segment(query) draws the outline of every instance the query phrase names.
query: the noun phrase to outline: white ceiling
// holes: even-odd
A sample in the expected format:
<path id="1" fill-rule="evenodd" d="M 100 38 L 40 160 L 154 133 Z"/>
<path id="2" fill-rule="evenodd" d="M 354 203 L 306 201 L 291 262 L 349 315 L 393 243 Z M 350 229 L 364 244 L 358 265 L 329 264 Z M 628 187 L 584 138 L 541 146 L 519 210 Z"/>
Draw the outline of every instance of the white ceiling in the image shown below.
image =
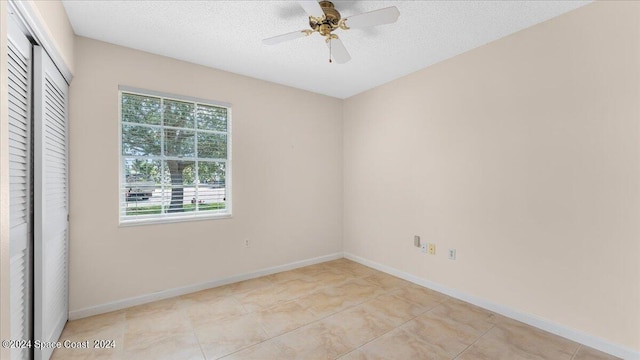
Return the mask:
<path id="1" fill-rule="evenodd" d="M 335 6 L 345 17 L 389 6 L 396 6 L 401 13 L 397 23 L 361 30 L 336 31 L 351 54 L 352 60 L 345 64 L 328 63 L 328 49 L 318 34 L 273 46 L 262 45 L 261 39 L 285 33 L 308 28 L 308 17 L 296 1 L 144 1 L 62 0 L 75 32 L 79 35 L 211 67 L 339 98 L 346 98 L 559 15 L 584 5 L 590 1 L 334 1 Z"/>

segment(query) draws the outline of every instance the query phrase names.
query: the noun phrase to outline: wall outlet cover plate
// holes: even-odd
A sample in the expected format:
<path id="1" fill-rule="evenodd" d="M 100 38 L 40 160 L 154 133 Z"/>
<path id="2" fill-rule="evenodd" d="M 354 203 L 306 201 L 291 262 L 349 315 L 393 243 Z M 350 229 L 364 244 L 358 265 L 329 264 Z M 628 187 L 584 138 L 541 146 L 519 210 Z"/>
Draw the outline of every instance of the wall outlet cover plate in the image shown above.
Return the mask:
<path id="1" fill-rule="evenodd" d="M 431 255 L 435 255 L 436 253 L 436 245 L 434 244 L 429 244 L 428 247 L 428 253 Z"/>

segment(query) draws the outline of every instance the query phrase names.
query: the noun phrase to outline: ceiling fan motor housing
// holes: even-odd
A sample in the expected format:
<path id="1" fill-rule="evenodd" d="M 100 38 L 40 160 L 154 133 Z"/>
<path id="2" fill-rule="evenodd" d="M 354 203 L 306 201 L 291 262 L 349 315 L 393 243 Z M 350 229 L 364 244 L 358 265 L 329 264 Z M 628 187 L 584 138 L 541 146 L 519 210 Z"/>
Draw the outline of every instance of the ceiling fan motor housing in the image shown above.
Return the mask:
<path id="1" fill-rule="evenodd" d="M 341 16 L 339 12 L 335 9 L 334 4 L 330 1 L 325 1 L 327 0 L 323 1 L 320 1 L 319 3 L 325 15 L 325 17 L 333 26 L 334 24 L 337 26 L 341 18 Z"/>
<path id="2" fill-rule="evenodd" d="M 330 1 L 325 0 L 318 2 L 324 13 L 324 18 L 318 19 L 310 16 L 310 26 L 314 31 L 318 31 L 322 36 L 326 36 L 330 34 L 333 30 L 337 29 L 340 25 L 341 16 L 339 12 L 335 9 L 334 4 Z"/>

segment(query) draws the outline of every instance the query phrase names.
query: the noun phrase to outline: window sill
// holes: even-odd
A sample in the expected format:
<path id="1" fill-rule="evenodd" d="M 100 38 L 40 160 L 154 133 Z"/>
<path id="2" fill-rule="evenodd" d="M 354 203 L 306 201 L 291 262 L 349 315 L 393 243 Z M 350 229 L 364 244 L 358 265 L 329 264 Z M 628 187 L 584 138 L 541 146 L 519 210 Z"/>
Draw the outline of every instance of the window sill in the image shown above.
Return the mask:
<path id="1" fill-rule="evenodd" d="M 173 216 L 168 216 L 160 218 L 128 219 L 120 219 L 119 224 L 120 227 L 125 227 L 145 225 L 150 225 L 187 222 L 209 220 L 229 219 L 232 218 L 232 214 L 228 213 L 222 214 L 183 215 Z"/>

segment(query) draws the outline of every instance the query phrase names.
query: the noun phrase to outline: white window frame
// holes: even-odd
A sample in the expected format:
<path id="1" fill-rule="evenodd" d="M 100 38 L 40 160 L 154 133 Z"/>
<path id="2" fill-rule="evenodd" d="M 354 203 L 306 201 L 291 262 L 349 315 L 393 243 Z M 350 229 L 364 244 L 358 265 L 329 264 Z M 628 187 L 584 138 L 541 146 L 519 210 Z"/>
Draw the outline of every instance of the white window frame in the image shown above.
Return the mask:
<path id="1" fill-rule="evenodd" d="M 166 93 L 155 91 L 120 85 L 118 89 L 118 150 L 119 162 L 118 193 L 119 199 L 118 214 L 120 226 L 139 225 L 158 223 L 167 223 L 200 220 L 223 219 L 232 217 L 232 105 L 229 103 Z M 144 96 L 157 97 L 163 99 L 227 108 L 227 129 L 226 133 L 227 147 L 227 155 L 225 169 L 225 209 L 218 211 L 211 210 L 198 212 L 199 211 L 176 213 L 167 213 L 147 215 L 131 215 L 127 216 L 122 210 L 126 205 L 126 195 L 122 190 L 126 182 L 124 170 L 124 161 L 128 156 L 122 154 L 122 130 L 123 126 L 122 111 L 122 94 L 125 93 Z"/>

